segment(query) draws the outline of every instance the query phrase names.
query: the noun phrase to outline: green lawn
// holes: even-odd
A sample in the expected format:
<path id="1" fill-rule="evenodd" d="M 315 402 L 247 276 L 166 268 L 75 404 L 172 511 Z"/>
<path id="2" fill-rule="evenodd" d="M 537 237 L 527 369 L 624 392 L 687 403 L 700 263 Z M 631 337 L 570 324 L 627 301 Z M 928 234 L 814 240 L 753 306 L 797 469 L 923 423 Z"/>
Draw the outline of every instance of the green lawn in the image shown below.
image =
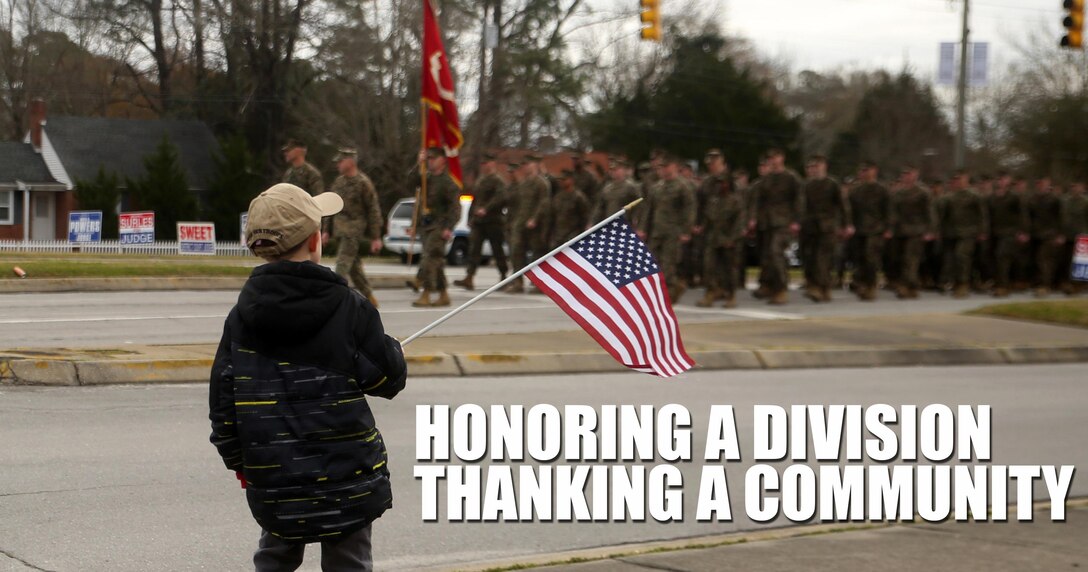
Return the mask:
<path id="1" fill-rule="evenodd" d="M 1001 304 L 987 306 L 968 313 L 975 315 L 992 316 L 1051 323 L 1088 328 L 1088 299 L 1073 299 L 1069 300 L 1041 301 Z"/>

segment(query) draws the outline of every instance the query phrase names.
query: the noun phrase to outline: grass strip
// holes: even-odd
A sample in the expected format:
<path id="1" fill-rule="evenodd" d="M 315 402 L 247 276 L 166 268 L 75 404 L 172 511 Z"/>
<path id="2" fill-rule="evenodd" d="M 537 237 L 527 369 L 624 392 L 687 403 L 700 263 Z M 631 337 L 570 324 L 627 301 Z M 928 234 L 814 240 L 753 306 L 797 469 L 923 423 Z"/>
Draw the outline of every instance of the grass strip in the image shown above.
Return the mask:
<path id="1" fill-rule="evenodd" d="M 969 312 L 967 314 L 994 317 L 998 317 L 1088 328 L 1088 299 L 1073 299 L 1069 300 L 1039 301 L 999 304 L 987 306 Z"/>

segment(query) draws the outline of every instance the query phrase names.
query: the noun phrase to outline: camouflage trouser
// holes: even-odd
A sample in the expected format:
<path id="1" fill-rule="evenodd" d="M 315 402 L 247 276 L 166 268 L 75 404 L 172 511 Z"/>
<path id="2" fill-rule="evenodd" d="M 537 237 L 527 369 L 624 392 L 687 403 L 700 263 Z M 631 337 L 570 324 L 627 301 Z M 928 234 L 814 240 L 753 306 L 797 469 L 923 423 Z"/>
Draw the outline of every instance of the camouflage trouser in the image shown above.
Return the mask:
<path id="1" fill-rule="evenodd" d="M 427 227 L 422 229 L 422 255 L 418 276 L 425 290 L 436 291 L 443 291 L 447 289 L 446 277 L 444 272 L 446 248 L 447 242 L 442 236 L 443 229 L 439 227 Z"/>
<path id="2" fill-rule="evenodd" d="M 812 232 L 802 236 L 800 241 L 802 262 L 804 266 L 805 279 L 809 286 L 824 289 L 831 287 L 831 276 L 832 264 L 838 239 L 834 232 Z"/>
<path id="3" fill-rule="evenodd" d="M 342 236 L 338 238 L 338 245 L 335 269 L 336 273 L 350 281 L 361 294 L 368 297 L 373 293 L 365 274 L 359 252 L 364 242 L 355 237 Z"/>
<path id="4" fill-rule="evenodd" d="M 719 289 L 732 296 L 737 288 L 737 280 L 738 276 L 736 271 L 737 259 L 739 249 L 738 243 L 728 247 L 724 246 L 704 247 L 702 278 L 708 290 Z"/>
<path id="5" fill-rule="evenodd" d="M 882 235 L 870 235 L 868 236 L 855 236 L 857 249 L 856 253 L 857 257 L 853 278 L 854 283 L 860 286 L 875 289 L 883 257 L 884 239 Z"/>
<path id="6" fill-rule="evenodd" d="M 997 236 L 993 238 L 995 263 L 994 266 L 994 285 L 999 288 L 1008 288 L 1011 282 L 1012 272 L 1014 265 L 1018 264 L 1018 258 L 1022 252 L 1022 244 L 1018 241 L 1016 236 Z"/>
<path id="7" fill-rule="evenodd" d="M 918 289 L 920 285 L 919 270 L 924 254 L 925 242 L 921 236 L 895 237 L 893 246 L 894 256 L 899 268 L 897 280 L 900 285 L 912 289 Z"/>
<path id="8" fill-rule="evenodd" d="M 534 257 L 544 254 L 544 236 L 539 227 L 534 229 L 526 229 L 523 223 L 515 223 L 511 225 L 510 234 L 511 263 L 515 272 L 525 267 L 529 263 L 528 254 L 531 250 Z"/>
<path id="9" fill-rule="evenodd" d="M 648 247 L 656 259 L 667 287 L 673 293 L 677 292 L 680 279 L 678 272 L 679 259 L 681 254 L 678 233 L 673 235 L 657 236 L 650 237 Z"/>
<path id="10" fill-rule="evenodd" d="M 687 243 L 681 246 L 682 252 L 680 266 L 680 274 L 689 284 L 694 283 L 697 277 L 703 277 L 703 263 L 705 259 L 704 237 L 696 235 Z"/>
<path id="11" fill-rule="evenodd" d="M 976 240 L 974 236 L 965 238 L 951 238 L 945 240 L 944 253 L 944 269 L 942 273 L 946 281 L 950 281 L 954 286 L 968 285 L 972 274 Z"/>
<path id="12" fill-rule="evenodd" d="M 474 224 L 471 229 L 469 241 L 469 259 L 466 269 L 466 276 L 474 276 L 481 260 L 482 247 L 485 241 L 490 243 L 497 268 L 502 274 L 506 274 L 508 269 L 504 245 L 504 231 L 502 223 L 492 224 Z"/>
<path id="13" fill-rule="evenodd" d="M 1056 244 L 1054 238 L 1049 238 L 1040 240 L 1035 258 L 1037 270 L 1037 284 L 1041 287 L 1050 288 L 1054 286 L 1057 277 L 1056 273 L 1059 266 L 1059 257 L 1064 245 L 1060 244 Z"/>
<path id="14" fill-rule="evenodd" d="M 779 228 L 775 229 L 767 229 L 761 232 L 761 270 L 763 283 L 773 294 L 787 289 L 789 284 L 789 269 L 788 262 L 785 252 L 790 247 L 791 234 L 788 228 Z"/>

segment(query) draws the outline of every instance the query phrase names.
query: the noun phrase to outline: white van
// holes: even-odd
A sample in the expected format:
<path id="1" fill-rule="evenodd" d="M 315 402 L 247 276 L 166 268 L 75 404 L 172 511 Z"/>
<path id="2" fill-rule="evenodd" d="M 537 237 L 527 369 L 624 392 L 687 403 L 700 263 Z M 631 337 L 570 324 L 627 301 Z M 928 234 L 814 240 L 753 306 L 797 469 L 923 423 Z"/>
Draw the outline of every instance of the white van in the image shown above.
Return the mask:
<path id="1" fill-rule="evenodd" d="M 383 239 L 384 248 L 400 255 L 403 262 L 407 261 L 410 244 L 414 262 L 418 262 L 423 249 L 418 236 L 413 243 L 407 232 L 412 223 L 412 219 L 415 202 L 415 198 L 406 198 L 398 201 L 388 213 L 388 232 Z M 468 219 L 472 196 L 462 195 L 460 199 L 461 209 L 460 219 L 454 229 L 453 236 L 447 246 L 447 262 L 451 265 L 459 266 L 467 263 L 469 252 L 469 233 Z M 482 247 L 481 265 L 487 264 L 492 254 L 490 244 L 485 241 Z"/>

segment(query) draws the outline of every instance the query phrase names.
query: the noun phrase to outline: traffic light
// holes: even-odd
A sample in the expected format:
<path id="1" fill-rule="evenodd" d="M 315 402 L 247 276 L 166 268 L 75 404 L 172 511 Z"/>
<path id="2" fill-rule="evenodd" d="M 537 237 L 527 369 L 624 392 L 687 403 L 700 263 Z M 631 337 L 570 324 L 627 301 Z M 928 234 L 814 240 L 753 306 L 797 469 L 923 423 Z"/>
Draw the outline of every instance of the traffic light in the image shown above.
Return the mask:
<path id="1" fill-rule="evenodd" d="M 1069 48 L 1082 48 L 1084 24 L 1085 18 L 1085 0 L 1063 0 L 1063 6 L 1067 14 L 1062 22 L 1068 33 L 1061 39 L 1061 46 Z"/>
<path id="2" fill-rule="evenodd" d="M 662 36 L 659 0 L 640 0 L 640 19 L 643 26 L 641 29 L 641 38 L 644 40 L 660 42 Z M 1076 0 L 1083 5 L 1083 0 Z"/>

